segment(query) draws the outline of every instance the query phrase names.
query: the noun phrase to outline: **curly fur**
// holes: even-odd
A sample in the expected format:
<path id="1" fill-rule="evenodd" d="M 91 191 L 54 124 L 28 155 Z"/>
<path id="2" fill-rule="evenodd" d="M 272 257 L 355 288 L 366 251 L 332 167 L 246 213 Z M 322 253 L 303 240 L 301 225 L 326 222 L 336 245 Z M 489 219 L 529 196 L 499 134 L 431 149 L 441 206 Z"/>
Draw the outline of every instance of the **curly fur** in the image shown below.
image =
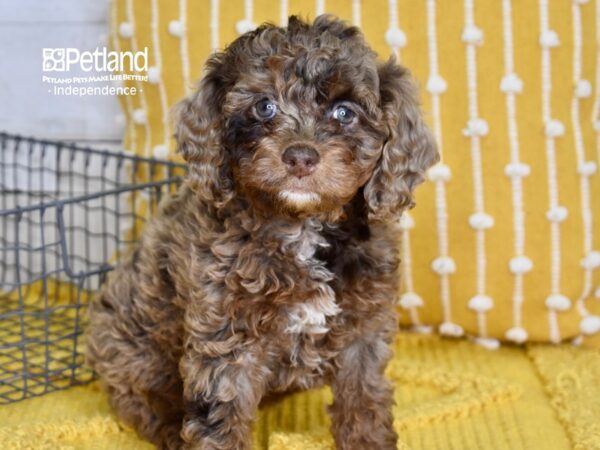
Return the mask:
<path id="1" fill-rule="evenodd" d="M 398 283 L 397 237 L 394 224 L 404 209 L 414 206 L 412 193 L 438 155 L 432 139 L 421 118 L 415 89 L 406 71 L 392 60 L 380 65 L 357 29 L 329 16 L 318 17 L 312 25 L 292 16 L 286 29 L 266 24 L 234 41 L 225 51 L 211 56 L 197 91 L 176 107 L 178 149 L 190 165 L 187 181 L 176 195 L 164 202 L 129 258 L 111 275 L 101 294 L 91 303 L 87 359 L 100 376 L 120 417 L 161 448 L 214 449 L 250 449 L 250 427 L 260 401 L 269 395 L 330 384 L 335 397 L 330 412 L 337 449 L 395 449 L 397 437 L 392 425 L 392 389 L 382 374 L 390 356 L 389 343 L 398 327 L 394 306 Z M 288 173 L 281 154 L 292 145 L 310 146 L 321 157 L 313 173 L 300 179 Z M 277 116 L 267 121 L 256 116 L 255 104 L 266 97 L 278 107 Z M 342 102 L 357 114 L 352 124 L 342 124 L 332 118 L 331 109 Z"/>

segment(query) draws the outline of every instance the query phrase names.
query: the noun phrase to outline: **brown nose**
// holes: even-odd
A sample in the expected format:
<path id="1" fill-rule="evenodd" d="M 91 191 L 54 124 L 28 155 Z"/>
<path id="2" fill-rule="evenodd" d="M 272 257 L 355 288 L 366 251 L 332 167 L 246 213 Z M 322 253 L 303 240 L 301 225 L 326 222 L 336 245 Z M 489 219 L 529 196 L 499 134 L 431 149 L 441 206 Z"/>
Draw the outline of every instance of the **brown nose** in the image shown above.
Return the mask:
<path id="1" fill-rule="evenodd" d="M 282 156 L 282 160 L 286 165 L 287 171 L 291 174 L 299 178 L 301 178 L 310 174 L 314 171 L 320 159 L 319 155 L 315 149 L 309 146 L 301 145 L 292 145 L 285 150 Z"/>

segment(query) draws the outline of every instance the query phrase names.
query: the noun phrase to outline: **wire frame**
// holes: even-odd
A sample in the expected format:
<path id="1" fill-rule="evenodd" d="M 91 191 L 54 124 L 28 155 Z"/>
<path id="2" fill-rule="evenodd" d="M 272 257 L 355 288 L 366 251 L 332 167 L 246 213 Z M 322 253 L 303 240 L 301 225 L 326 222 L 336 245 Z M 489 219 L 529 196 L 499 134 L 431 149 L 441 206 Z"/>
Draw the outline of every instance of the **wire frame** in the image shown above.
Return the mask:
<path id="1" fill-rule="evenodd" d="M 162 197 L 177 190 L 185 170 L 180 164 L 106 151 L 0 133 L 0 404 L 13 402 L 89 381 L 94 375 L 84 364 L 82 331 L 86 326 L 88 302 L 101 285 L 107 274 L 129 250 L 138 237 L 145 223 L 155 212 Z"/>

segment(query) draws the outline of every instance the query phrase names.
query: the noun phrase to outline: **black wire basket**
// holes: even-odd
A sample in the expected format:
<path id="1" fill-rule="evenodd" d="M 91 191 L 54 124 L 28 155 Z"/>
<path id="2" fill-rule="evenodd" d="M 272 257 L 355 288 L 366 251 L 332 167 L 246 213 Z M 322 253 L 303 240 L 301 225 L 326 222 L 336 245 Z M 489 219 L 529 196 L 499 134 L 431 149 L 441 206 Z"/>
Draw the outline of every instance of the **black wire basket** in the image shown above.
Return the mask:
<path id="1" fill-rule="evenodd" d="M 98 289 L 107 274 L 136 241 L 145 222 L 154 213 L 161 198 L 177 189 L 181 182 L 184 169 L 180 164 L 114 152 L 97 150 L 64 143 L 41 140 L 0 133 L 0 404 L 8 403 L 86 382 L 94 378 L 91 370 L 84 365 L 82 332 L 86 325 L 88 301 Z"/>

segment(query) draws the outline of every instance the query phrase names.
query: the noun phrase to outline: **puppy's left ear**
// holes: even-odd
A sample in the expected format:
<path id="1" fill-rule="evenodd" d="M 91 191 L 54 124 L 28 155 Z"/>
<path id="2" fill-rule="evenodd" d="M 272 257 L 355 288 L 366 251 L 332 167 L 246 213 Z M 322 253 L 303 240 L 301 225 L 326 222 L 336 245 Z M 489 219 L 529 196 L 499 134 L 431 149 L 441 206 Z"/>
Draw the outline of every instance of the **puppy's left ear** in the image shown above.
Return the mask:
<path id="1" fill-rule="evenodd" d="M 393 219 L 399 217 L 404 210 L 414 206 L 413 193 L 416 186 L 423 182 L 426 170 L 439 159 L 435 141 L 430 131 L 423 122 L 416 87 L 410 79 L 407 71 L 391 59 L 378 68 L 380 87 L 380 100 L 388 135 L 383 147 L 381 156 L 370 179 L 365 186 L 364 193 L 369 212 L 369 219 L 377 221 Z"/>

